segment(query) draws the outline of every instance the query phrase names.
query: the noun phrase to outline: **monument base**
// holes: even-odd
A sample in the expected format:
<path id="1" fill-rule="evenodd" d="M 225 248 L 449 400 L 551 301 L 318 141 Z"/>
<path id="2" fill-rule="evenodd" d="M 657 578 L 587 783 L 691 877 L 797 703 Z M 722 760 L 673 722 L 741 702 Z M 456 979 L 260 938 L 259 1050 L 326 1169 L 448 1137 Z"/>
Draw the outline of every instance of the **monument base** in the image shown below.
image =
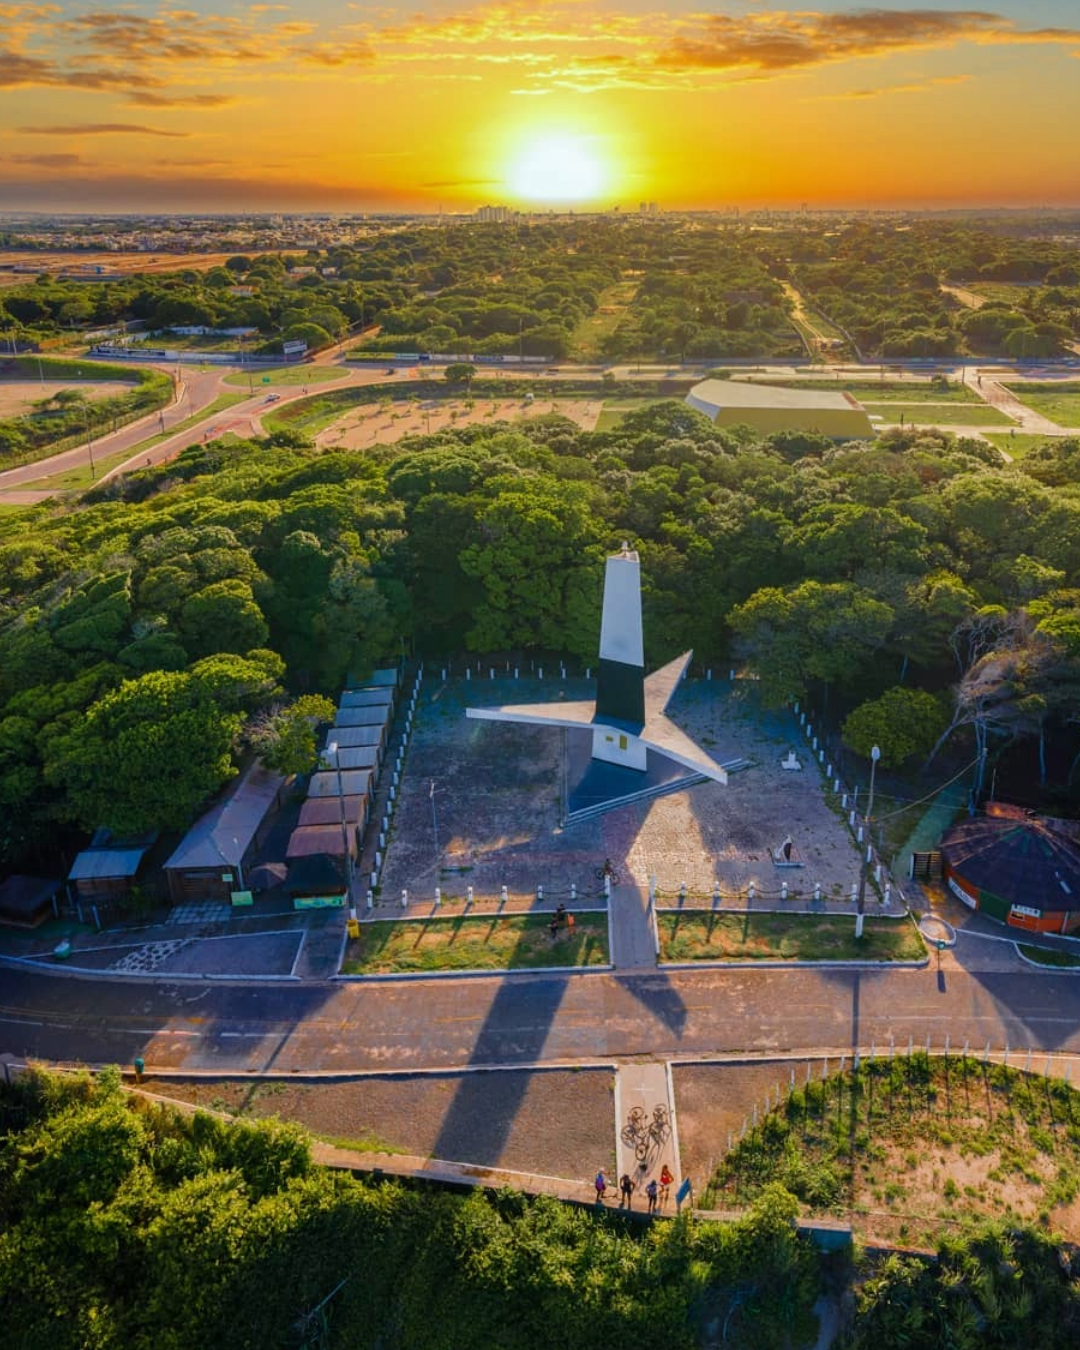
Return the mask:
<path id="1" fill-rule="evenodd" d="M 593 757 L 593 736 L 591 731 L 565 731 L 565 791 L 563 803 L 563 824 L 568 825 L 590 819 L 623 806 L 668 794 L 710 780 L 707 776 L 692 771 L 654 750 L 648 749 L 644 770 L 623 767 Z"/>

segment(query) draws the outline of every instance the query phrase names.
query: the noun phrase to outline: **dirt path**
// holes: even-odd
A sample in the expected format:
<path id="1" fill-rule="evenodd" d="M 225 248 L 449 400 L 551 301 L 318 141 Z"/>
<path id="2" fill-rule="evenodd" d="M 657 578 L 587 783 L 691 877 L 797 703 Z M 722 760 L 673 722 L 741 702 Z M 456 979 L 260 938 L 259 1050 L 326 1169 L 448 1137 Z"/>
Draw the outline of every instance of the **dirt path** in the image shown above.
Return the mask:
<path id="1" fill-rule="evenodd" d="M 810 347 L 811 355 L 815 355 L 827 363 L 833 364 L 849 359 L 848 343 L 835 327 L 809 310 L 801 293 L 789 281 L 780 283 L 793 305 L 792 320 Z M 840 349 L 833 346 L 837 342 L 841 343 Z"/>
<path id="2" fill-rule="evenodd" d="M 944 292 L 951 295 L 963 306 L 970 309 L 980 309 L 986 302 L 986 298 L 962 286 L 940 283 L 940 289 Z"/>

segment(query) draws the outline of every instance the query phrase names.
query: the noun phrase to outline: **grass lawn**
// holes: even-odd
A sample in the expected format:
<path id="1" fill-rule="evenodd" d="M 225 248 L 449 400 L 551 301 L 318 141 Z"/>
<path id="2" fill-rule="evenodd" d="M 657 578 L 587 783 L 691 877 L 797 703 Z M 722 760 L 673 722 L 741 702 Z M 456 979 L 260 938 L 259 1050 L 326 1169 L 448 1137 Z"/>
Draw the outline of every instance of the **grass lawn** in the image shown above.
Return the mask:
<path id="1" fill-rule="evenodd" d="M 930 426 L 966 425 L 987 426 L 1012 426 L 1012 420 L 997 409 L 981 404 L 959 403 L 955 404 L 947 403 L 937 406 L 928 401 L 903 403 L 865 398 L 861 400 L 869 413 L 879 415 L 891 423 L 898 423 L 903 416 L 905 423 Z"/>
<path id="2" fill-rule="evenodd" d="M 555 941 L 549 933 L 550 915 L 461 916 L 411 921 L 378 921 L 360 924 L 360 938 L 348 944 L 342 974 L 383 974 L 422 971 L 543 968 L 552 966 L 601 965 L 609 963 L 607 914 L 576 914 L 573 937 L 563 928 Z"/>
<path id="3" fill-rule="evenodd" d="M 966 385 L 951 383 L 945 388 L 931 384 L 928 380 L 917 381 L 913 378 L 909 380 L 852 378 L 801 380 L 770 380 L 766 381 L 789 388 L 823 391 L 834 390 L 853 392 L 861 402 L 886 403 L 953 403 L 986 406 L 981 398 Z"/>
<path id="4" fill-rule="evenodd" d="M 1059 968 L 1075 968 L 1080 967 L 1080 956 L 1068 951 L 1060 950 L 1054 950 L 1017 943 L 1019 952 L 1030 961 L 1043 966 Z"/>
<path id="5" fill-rule="evenodd" d="M 1080 427 L 1080 382 L 1073 381 L 1056 383 L 1018 382 L 1006 386 L 1022 403 L 1033 411 L 1062 427 Z"/>
<path id="6" fill-rule="evenodd" d="M 615 330 L 638 291 L 639 282 L 635 280 L 623 280 L 599 293 L 597 312 L 582 320 L 571 335 L 568 359 L 583 361 L 594 361 L 602 356 L 600 343 Z"/>
<path id="7" fill-rule="evenodd" d="M 225 384 L 247 388 L 250 381 L 256 393 L 261 387 L 302 386 L 329 383 L 346 377 L 351 373 L 343 367 L 306 365 L 298 367 L 265 368 L 253 367 L 248 370 L 231 373 L 222 379 Z"/>
<path id="8" fill-rule="evenodd" d="M 647 408 L 659 403 L 672 401 L 667 399 L 642 397 L 637 399 L 633 398 L 606 399 L 595 428 L 596 431 L 610 431 L 619 425 L 627 413 Z"/>
<path id="9" fill-rule="evenodd" d="M 817 961 L 840 960 L 921 960 L 927 955 L 924 943 L 911 921 L 867 916 L 862 939 L 857 941 L 854 936 L 855 916 L 687 911 L 658 913 L 661 960 L 672 961 L 798 960 Z"/>
<path id="10" fill-rule="evenodd" d="M 721 1207 L 747 1203 L 769 1182 L 779 1181 L 813 1212 L 849 1215 L 860 1234 L 873 1239 L 935 1247 L 943 1231 L 997 1217 L 1012 1223 L 1037 1223 L 1080 1237 L 1080 1094 L 1067 1083 L 957 1054 L 947 1058 L 918 1052 L 863 1060 L 858 1069 L 807 1082 L 803 1072 L 778 1108 L 768 1114 L 724 1157 L 709 1183 L 706 1202 Z"/>
<path id="11" fill-rule="evenodd" d="M 1014 459 L 1021 459 L 1033 449 L 1055 439 L 1041 434 L 1021 432 L 1013 433 L 986 433 L 985 438 L 998 448 L 1002 450 Z"/>

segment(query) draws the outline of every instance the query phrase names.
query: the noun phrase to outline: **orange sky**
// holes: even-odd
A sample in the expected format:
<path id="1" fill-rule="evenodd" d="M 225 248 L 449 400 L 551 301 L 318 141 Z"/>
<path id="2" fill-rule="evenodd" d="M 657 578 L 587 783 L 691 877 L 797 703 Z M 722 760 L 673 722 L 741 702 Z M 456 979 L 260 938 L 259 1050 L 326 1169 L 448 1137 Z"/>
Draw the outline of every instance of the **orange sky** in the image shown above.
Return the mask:
<path id="1" fill-rule="evenodd" d="M 700 5 L 527 0 L 402 6 L 322 1 L 240 4 L 195 0 L 182 8 L 131 0 L 123 5 L 0 2 L 0 213 L 6 210 L 471 210 L 484 202 L 591 209 L 655 200 L 665 208 L 773 205 L 1080 205 L 1080 0 L 1009 0 L 992 11 L 888 3 L 873 9 L 838 2 L 793 9 L 746 0 Z"/>

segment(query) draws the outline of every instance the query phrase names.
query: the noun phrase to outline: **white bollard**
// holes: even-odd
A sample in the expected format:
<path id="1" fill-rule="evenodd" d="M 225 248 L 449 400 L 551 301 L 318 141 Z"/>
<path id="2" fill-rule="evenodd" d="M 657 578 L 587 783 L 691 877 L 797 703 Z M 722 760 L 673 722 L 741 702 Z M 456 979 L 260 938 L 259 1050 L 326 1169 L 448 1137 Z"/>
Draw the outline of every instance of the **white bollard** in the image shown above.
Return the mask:
<path id="1" fill-rule="evenodd" d="M 504 884 L 501 888 L 501 903 L 505 904 L 508 899 L 508 892 L 507 888 Z"/>
<path id="2" fill-rule="evenodd" d="M 848 806 L 848 795 L 845 791 L 842 795 L 841 803 L 842 809 L 846 810 Z"/>
<path id="3" fill-rule="evenodd" d="M 494 681 L 495 676 L 495 672 L 494 668 L 489 668 L 489 678 Z"/>
<path id="4" fill-rule="evenodd" d="M 825 760 L 825 753 L 824 748 L 821 748 L 818 753 L 819 763 L 824 764 Z"/>
<path id="5" fill-rule="evenodd" d="M 856 813 L 854 809 L 852 809 L 849 816 L 849 824 L 851 827 L 855 827 L 856 817 Z"/>
<path id="6" fill-rule="evenodd" d="M 610 898 L 611 890 L 611 877 L 605 874 L 603 885 L 605 898 Z"/>
<path id="7" fill-rule="evenodd" d="M 679 901 L 680 905 L 684 905 L 687 897 L 687 886 L 685 882 L 681 884 L 679 894 Z"/>
<path id="8" fill-rule="evenodd" d="M 830 780 L 833 776 L 833 772 L 831 763 L 829 763 L 826 769 L 826 778 Z"/>
<path id="9" fill-rule="evenodd" d="M 519 667 L 514 667 L 514 678 L 516 681 L 519 677 Z"/>
<path id="10" fill-rule="evenodd" d="M 781 893 L 781 900 L 786 901 L 788 897 L 788 884 L 786 880 L 782 882 Z"/>
<path id="11" fill-rule="evenodd" d="M 748 886 L 748 900 L 752 902 L 755 897 L 755 882 L 751 880 Z"/>
<path id="12" fill-rule="evenodd" d="M 834 780 L 834 793 L 838 793 L 840 789 L 840 781 L 838 777 Z"/>
<path id="13" fill-rule="evenodd" d="M 374 899 L 373 890 L 369 888 L 367 892 L 366 903 L 366 908 L 370 911 L 373 907 Z"/>
<path id="14" fill-rule="evenodd" d="M 539 667 L 537 671 L 537 675 L 539 679 L 543 680 L 543 668 Z"/>
<path id="15" fill-rule="evenodd" d="M 447 673 L 444 667 L 441 672 L 442 681 L 445 683 Z"/>
<path id="16" fill-rule="evenodd" d="M 800 725 L 805 727 L 806 721 L 806 716 L 805 712 L 800 713 Z"/>
<path id="17" fill-rule="evenodd" d="M 852 902 L 857 902 L 858 892 L 858 886 L 857 882 L 853 882 L 852 885 L 850 898 Z"/>
<path id="18" fill-rule="evenodd" d="M 376 850 L 374 858 L 374 871 L 378 871 L 381 866 L 381 853 Z"/>
<path id="19" fill-rule="evenodd" d="M 651 904 L 655 904 L 657 888 L 657 883 L 655 875 L 651 875 L 649 878 L 649 900 Z"/>
<path id="20" fill-rule="evenodd" d="M 467 905 L 471 906 L 473 902 L 473 897 L 474 893 L 473 888 L 471 885 L 467 887 Z"/>
<path id="21" fill-rule="evenodd" d="M 712 897 L 714 906 L 718 905 L 720 902 L 720 889 L 718 884 L 714 884 Z"/>
<path id="22" fill-rule="evenodd" d="M 586 668 L 585 677 L 587 680 L 591 678 L 591 668 Z"/>
<path id="23" fill-rule="evenodd" d="M 542 903 L 543 900 L 543 885 L 539 884 L 537 887 L 537 900 Z"/>
<path id="24" fill-rule="evenodd" d="M 794 704 L 794 708 L 793 710 L 796 715 L 800 713 L 800 704 L 797 700 Z"/>
<path id="25" fill-rule="evenodd" d="M 380 850 L 385 850 L 386 842 L 386 838 L 385 833 L 380 833 L 379 840 L 379 846 Z"/>
<path id="26" fill-rule="evenodd" d="M 815 901 L 820 901 L 822 897 L 822 890 L 820 882 L 815 884 L 813 896 Z"/>
<path id="27" fill-rule="evenodd" d="M 438 887 L 435 888 L 434 901 L 436 907 L 441 906 L 441 889 Z"/>
<path id="28" fill-rule="evenodd" d="M 571 901 L 572 903 L 576 902 L 577 896 L 576 884 L 571 882 L 570 895 Z"/>
<path id="29" fill-rule="evenodd" d="M 466 666 L 465 675 L 466 682 L 469 682 L 471 679 L 471 669 Z"/>
<path id="30" fill-rule="evenodd" d="M 863 827 L 861 823 L 857 829 L 857 842 L 861 845 L 863 841 Z"/>
<path id="31" fill-rule="evenodd" d="M 886 883 L 884 889 L 884 904 L 887 905 L 890 903 L 891 887 L 889 883 Z"/>
<path id="32" fill-rule="evenodd" d="M 396 789 L 399 785 L 399 771 L 395 770 L 393 776 L 392 784 Z"/>
<path id="33" fill-rule="evenodd" d="M 813 739 L 812 749 L 816 752 L 818 751 L 818 738 L 815 736 Z"/>
<path id="34" fill-rule="evenodd" d="M 402 908 L 407 908 L 408 902 L 408 893 L 407 889 L 403 889 L 401 893 L 401 902 Z"/>
<path id="35" fill-rule="evenodd" d="M 389 803 L 393 803 L 395 799 L 395 789 L 392 784 L 389 789 L 388 796 Z"/>
<path id="36" fill-rule="evenodd" d="M 357 920 L 357 912 L 355 906 L 350 906 L 349 911 L 349 916 L 350 920 L 355 921 Z"/>
<path id="37" fill-rule="evenodd" d="M 868 844 L 866 855 L 866 862 L 868 866 L 872 863 L 873 857 L 872 845 Z"/>
<path id="38" fill-rule="evenodd" d="M 875 881 L 880 885 L 882 877 L 882 867 L 879 863 L 875 868 Z"/>

